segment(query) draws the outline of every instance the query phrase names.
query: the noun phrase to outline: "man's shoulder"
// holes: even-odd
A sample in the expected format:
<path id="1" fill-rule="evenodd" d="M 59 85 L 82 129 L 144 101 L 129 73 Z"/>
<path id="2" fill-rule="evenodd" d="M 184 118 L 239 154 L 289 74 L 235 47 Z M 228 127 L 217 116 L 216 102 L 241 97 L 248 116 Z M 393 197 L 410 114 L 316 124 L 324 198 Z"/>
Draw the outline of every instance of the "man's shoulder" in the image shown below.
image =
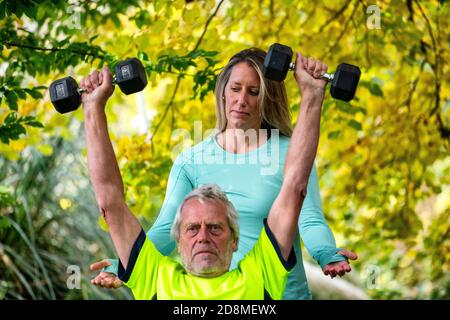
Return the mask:
<path id="1" fill-rule="evenodd" d="M 254 259 L 254 257 L 263 255 L 267 258 L 269 258 L 267 261 L 273 262 L 278 261 L 288 270 L 292 269 L 293 265 L 295 265 L 296 259 L 294 252 L 292 250 L 293 256 L 289 257 L 287 262 L 283 257 L 279 245 L 266 219 L 264 219 L 264 224 L 261 231 L 258 239 L 254 246 L 246 256 L 241 261 Z"/>
<path id="2" fill-rule="evenodd" d="M 177 260 L 172 257 L 163 255 L 156 247 L 152 240 L 151 240 L 146 236 L 145 240 L 144 240 L 137 259 L 136 260 L 134 268 L 140 268 L 147 269 L 150 262 L 155 263 L 153 266 L 159 270 L 167 270 L 165 271 L 174 270 L 180 268 L 184 270 L 181 264 Z M 142 252 L 143 254 L 141 258 Z"/>
<path id="3" fill-rule="evenodd" d="M 269 240 L 268 242 L 268 237 L 265 225 L 265 223 L 264 223 L 260 232 L 259 236 L 257 240 L 254 244 L 252 248 L 244 257 L 238 264 L 238 266 L 249 261 L 253 260 L 255 256 L 265 251 L 264 249 L 268 246 L 272 246 L 272 245 Z"/>

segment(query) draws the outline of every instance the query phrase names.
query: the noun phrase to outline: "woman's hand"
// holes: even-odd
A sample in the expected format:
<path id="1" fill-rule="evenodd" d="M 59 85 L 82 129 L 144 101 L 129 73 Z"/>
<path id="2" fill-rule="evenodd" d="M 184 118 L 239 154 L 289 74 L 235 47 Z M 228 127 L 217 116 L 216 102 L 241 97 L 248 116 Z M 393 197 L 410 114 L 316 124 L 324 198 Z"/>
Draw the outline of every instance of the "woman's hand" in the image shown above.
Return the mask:
<path id="1" fill-rule="evenodd" d="M 341 277 L 346 274 L 346 273 L 351 271 L 351 268 L 348 261 L 340 261 L 338 262 L 330 263 L 323 268 L 323 271 L 325 275 L 330 275 L 332 279 L 333 278 L 337 275 Z M 337 252 L 337 253 L 342 255 L 349 259 L 354 260 L 358 258 L 356 254 L 355 253 L 348 250 L 342 250 Z"/>
<path id="2" fill-rule="evenodd" d="M 98 286 L 110 289 L 116 289 L 122 286 L 123 282 L 114 274 L 109 272 L 105 272 L 101 271 L 95 278 L 91 280 L 91 283 Z M 102 261 L 94 263 L 89 267 L 93 271 L 100 271 L 104 268 L 111 265 L 111 262 L 107 260 L 102 260 Z"/>
<path id="3" fill-rule="evenodd" d="M 296 61 L 295 65 L 294 76 L 299 87 L 302 93 L 302 96 L 310 94 L 317 95 L 324 95 L 324 89 L 327 83 L 327 81 L 320 78 L 327 70 L 327 65 L 323 63 L 316 59 L 303 57 L 298 51 L 296 54 Z"/>

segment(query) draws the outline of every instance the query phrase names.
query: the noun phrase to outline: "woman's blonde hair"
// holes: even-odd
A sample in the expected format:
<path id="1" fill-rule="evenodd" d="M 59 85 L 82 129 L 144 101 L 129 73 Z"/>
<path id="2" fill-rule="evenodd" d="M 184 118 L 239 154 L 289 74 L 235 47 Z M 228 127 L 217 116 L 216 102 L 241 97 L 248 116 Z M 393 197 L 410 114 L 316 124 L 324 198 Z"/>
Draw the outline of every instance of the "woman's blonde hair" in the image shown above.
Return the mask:
<path id="1" fill-rule="evenodd" d="M 261 121 L 261 128 L 270 129 L 279 129 L 280 133 L 289 137 L 292 135 L 292 127 L 291 118 L 285 86 L 283 81 L 279 82 L 266 79 L 263 75 L 263 65 L 266 52 L 257 48 L 251 48 L 239 52 L 233 56 L 218 76 L 215 89 L 216 103 L 216 113 L 217 119 L 216 128 L 221 132 L 226 131 L 227 123 L 224 100 L 225 87 L 230 77 L 233 67 L 239 63 L 244 62 L 255 69 L 260 79 L 260 86 L 258 98 L 258 108 L 260 112 Z"/>

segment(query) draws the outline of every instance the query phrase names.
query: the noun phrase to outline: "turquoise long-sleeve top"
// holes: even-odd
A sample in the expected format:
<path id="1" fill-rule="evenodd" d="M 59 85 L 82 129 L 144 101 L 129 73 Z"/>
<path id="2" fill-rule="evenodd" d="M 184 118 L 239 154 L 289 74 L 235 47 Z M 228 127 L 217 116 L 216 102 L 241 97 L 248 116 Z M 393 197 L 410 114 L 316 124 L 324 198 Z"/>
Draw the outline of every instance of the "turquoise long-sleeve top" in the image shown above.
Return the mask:
<path id="1" fill-rule="evenodd" d="M 283 176 L 284 163 L 290 139 L 284 135 L 273 134 L 267 143 L 255 150 L 241 154 L 230 153 L 222 148 L 217 142 L 214 136 L 210 136 L 200 143 L 182 152 L 175 161 L 170 173 L 165 199 L 159 215 L 155 222 L 147 234 L 149 238 L 163 255 L 168 255 L 172 252 L 176 245 L 170 234 L 171 227 L 178 207 L 189 192 L 201 185 L 209 183 L 215 183 L 221 187 L 235 207 L 239 215 L 240 236 L 238 250 L 234 253 L 230 269 L 236 268 L 237 264 L 252 248 L 258 239 L 263 226 L 263 221 L 269 214 L 271 207 L 281 188 Z M 307 194 L 302 207 L 298 225 L 301 236 L 306 247 L 311 256 L 323 267 L 328 263 L 346 260 L 337 251 L 334 237 L 323 216 L 319 191 L 317 170 L 313 165 L 307 188 Z M 297 233 L 294 249 L 297 257 L 297 263 L 289 276 L 283 299 L 311 299 L 311 294 L 308 286 L 303 263 L 299 234 Z"/>

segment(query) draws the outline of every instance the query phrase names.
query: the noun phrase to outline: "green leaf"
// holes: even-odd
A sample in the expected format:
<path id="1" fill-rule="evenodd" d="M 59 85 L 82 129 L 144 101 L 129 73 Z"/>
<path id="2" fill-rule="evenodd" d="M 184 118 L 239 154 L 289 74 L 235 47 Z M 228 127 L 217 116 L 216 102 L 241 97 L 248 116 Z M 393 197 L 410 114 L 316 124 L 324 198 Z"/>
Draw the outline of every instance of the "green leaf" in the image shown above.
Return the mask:
<path id="1" fill-rule="evenodd" d="M 9 221 L 9 220 L 4 217 L 0 217 L 0 230 L 3 229 L 9 228 L 11 225 Z"/>
<path id="2" fill-rule="evenodd" d="M 0 186 L 0 208 L 3 208 L 10 205 L 14 205 L 14 198 L 13 198 L 11 189 L 6 186 L 2 185 L 4 186 Z"/>
<path id="3" fill-rule="evenodd" d="M 332 139 L 331 140 L 339 138 L 340 134 L 341 134 L 341 130 L 338 130 L 330 132 L 328 134 L 328 139 Z"/>
<path id="4" fill-rule="evenodd" d="M 32 121 L 30 121 L 26 123 L 28 125 L 33 127 L 44 128 L 43 124 L 40 122 L 36 120 Z"/>
<path id="5" fill-rule="evenodd" d="M 97 34 L 89 38 L 89 43 L 91 43 L 97 38 L 98 38 L 99 35 Z"/>
<path id="6" fill-rule="evenodd" d="M 370 80 L 372 81 L 361 81 L 360 80 L 359 85 L 365 87 L 369 90 L 371 94 L 376 96 L 383 97 L 383 93 L 381 87 L 382 83 L 381 79 L 375 77 Z"/>
<path id="7" fill-rule="evenodd" d="M 120 27 L 121 23 L 119 18 L 115 15 L 113 15 L 112 14 L 111 19 L 117 28 Z"/>
<path id="8" fill-rule="evenodd" d="M 147 61 L 149 60 L 148 56 L 145 52 L 141 51 L 139 51 L 137 55 L 138 59 L 142 61 L 142 62 Z"/>
<path id="9" fill-rule="evenodd" d="M 355 111 L 353 111 L 351 105 L 347 102 L 346 102 L 339 100 L 334 100 L 336 105 L 339 110 L 343 112 L 349 114 L 353 114 L 357 112 Z"/>
<path id="10" fill-rule="evenodd" d="M 6 2 L 1 2 L 0 5 L 0 20 L 2 20 L 6 15 Z"/>
<path id="11" fill-rule="evenodd" d="M 375 83 L 371 83 L 370 87 L 369 88 L 370 92 L 374 95 L 379 97 L 383 97 L 383 93 L 381 88 L 379 84 Z"/>
<path id="12" fill-rule="evenodd" d="M 24 6 L 19 2 L 17 2 L 16 5 L 15 15 L 19 18 L 21 18 L 22 14 L 23 14 Z"/>
<path id="13" fill-rule="evenodd" d="M 346 123 L 348 124 L 348 125 L 353 128 L 357 130 L 357 131 L 361 131 L 362 130 L 362 126 L 361 123 L 357 122 L 358 121 L 352 119 Z"/>
<path id="14" fill-rule="evenodd" d="M 16 89 L 15 92 L 18 97 L 18 98 L 22 99 L 26 99 L 26 92 L 22 89 Z"/>
<path id="15" fill-rule="evenodd" d="M 208 66 L 212 67 L 216 65 L 217 63 L 217 61 L 211 58 L 207 58 L 209 57 L 205 58 L 208 63 Z"/>
<path id="16" fill-rule="evenodd" d="M 36 88 L 32 89 L 26 88 L 28 89 L 24 89 L 31 97 L 35 99 L 39 99 L 43 98 L 43 97 L 42 93 L 37 90 Z"/>
<path id="17" fill-rule="evenodd" d="M 365 115 L 367 115 L 367 110 L 365 108 L 361 107 L 353 107 L 353 110 L 355 110 L 355 113 L 360 112 Z"/>
<path id="18" fill-rule="evenodd" d="M 18 98 L 15 92 L 13 91 L 8 91 L 6 94 L 6 101 L 10 109 L 16 111 L 18 110 L 18 106 L 17 102 Z"/>
<path id="19" fill-rule="evenodd" d="M 16 122 L 8 125 L 4 125 L 0 126 L 0 138 L 3 143 L 8 144 L 10 139 L 11 140 L 17 140 L 21 134 L 25 134 L 26 132 L 25 128 L 20 124 Z"/>
<path id="20" fill-rule="evenodd" d="M 5 124 L 11 124 L 17 121 L 17 114 L 16 112 L 12 112 L 8 114 L 4 121 Z"/>
<path id="21" fill-rule="evenodd" d="M 27 17 L 28 16 L 31 20 L 32 19 L 36 18 L 37 10 L 37 6 L 32 4 L 28 4 L 23 7 L 23 11 Z"/>
<path id="22" fill-rule="evenodd" d="M 24 123 L 22 124 L 28 125 L 34 127 L 38 127 L 42 128 L 44 127 L 42 123 L 36 120 L 37 119 L 33 116 L 23 116 L 19 118 L 17 122 Z"/>

